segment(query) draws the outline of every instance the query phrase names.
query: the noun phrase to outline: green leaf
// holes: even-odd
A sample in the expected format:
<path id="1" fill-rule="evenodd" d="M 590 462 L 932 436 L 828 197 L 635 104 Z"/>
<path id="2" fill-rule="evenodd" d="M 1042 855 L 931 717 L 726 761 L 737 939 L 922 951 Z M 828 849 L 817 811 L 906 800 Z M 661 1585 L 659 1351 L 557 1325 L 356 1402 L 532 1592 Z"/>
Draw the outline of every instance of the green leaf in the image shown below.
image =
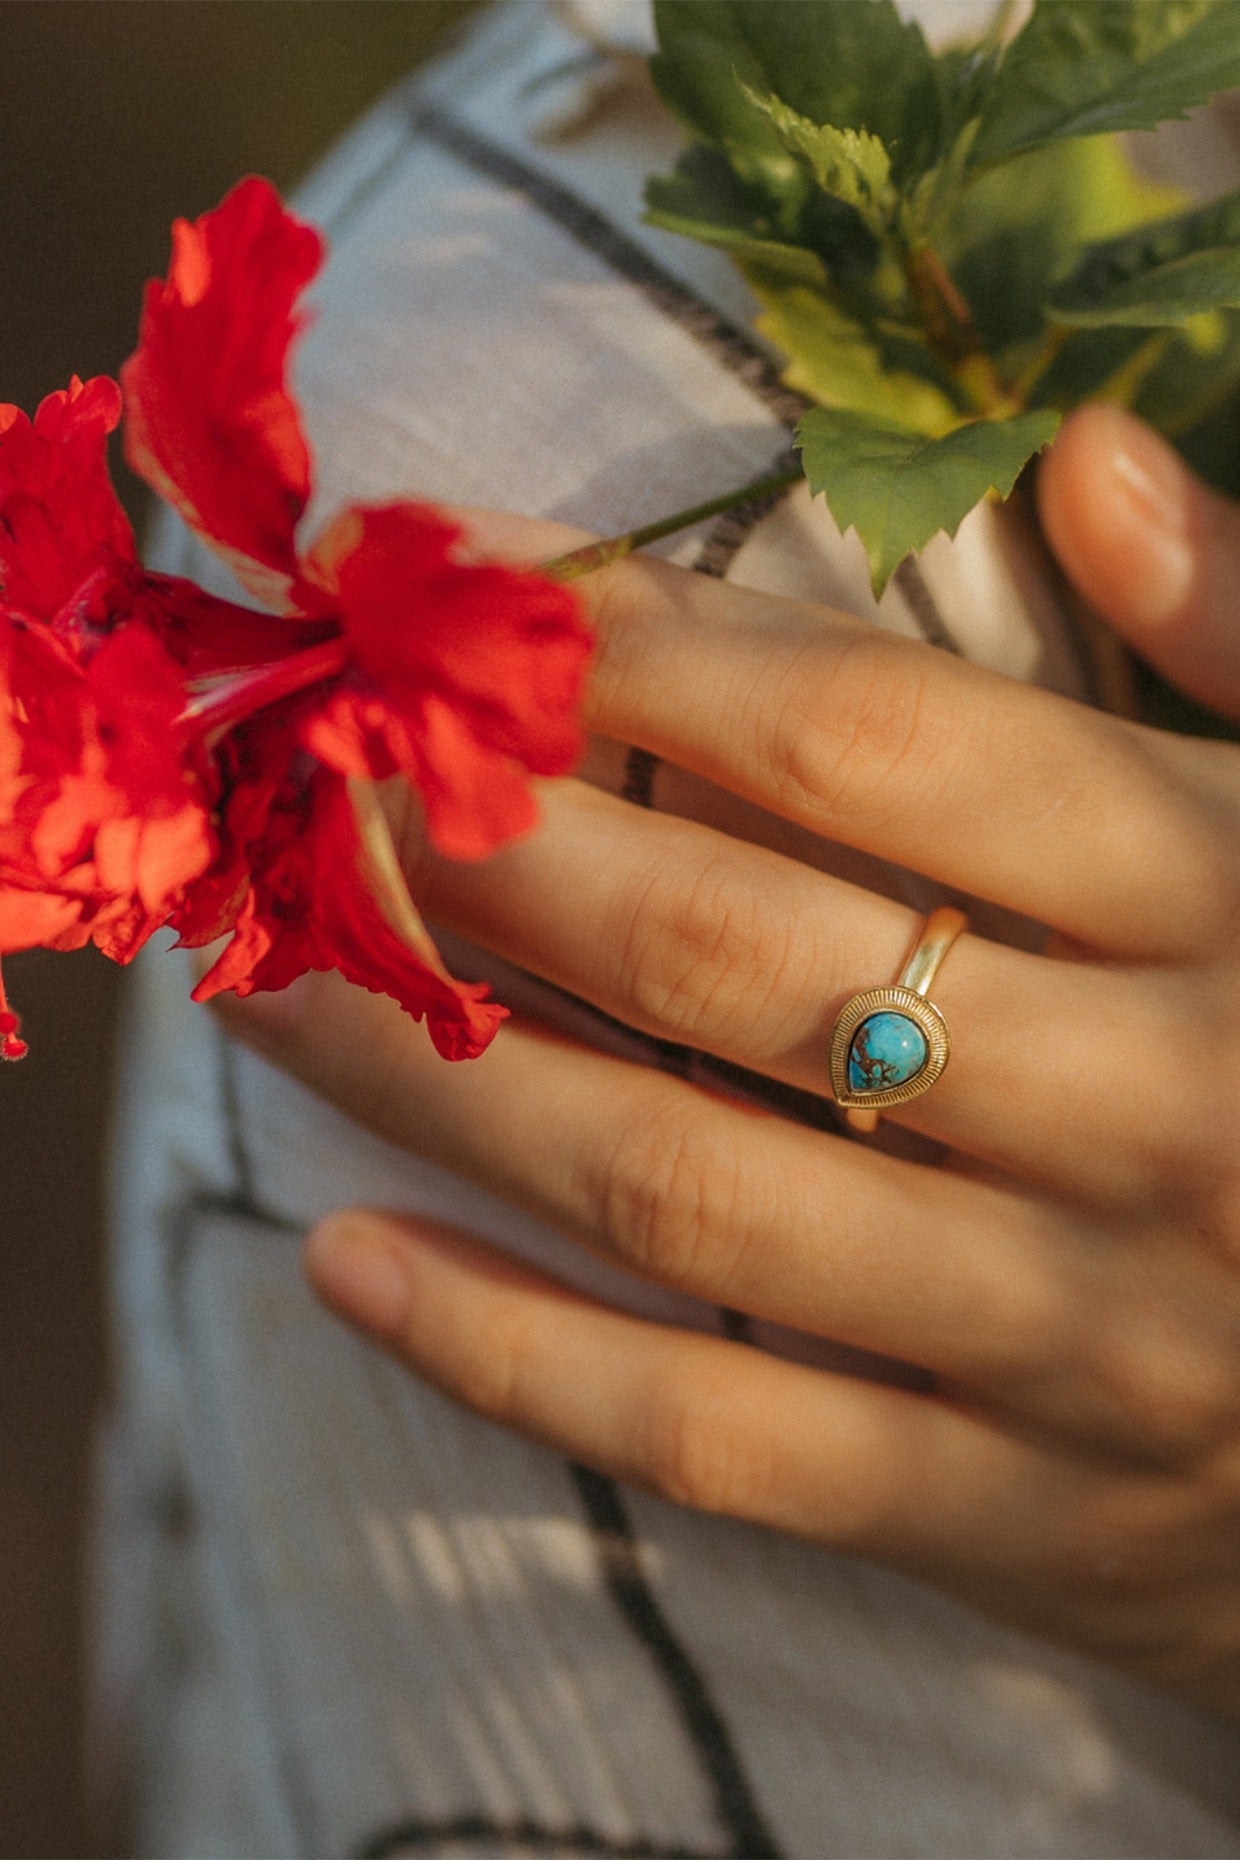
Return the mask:
<path id="1" fill-rule="evenodd" d="M 1033 13 L 1004 56 L 984 104 L 970 159 L 975 170 L 1058 138 L 1148 128 L 1181 115 L 1217 91 L 1240 82 L 1240 0 L 1058 0 L 1036 0 Z"/>
<path id="2" fill-rule="evenodd" d="M 816 124 L 777 97 L 749 92 L 751 102 L 771 121 L 786 151 L 807 162 L 820 189 L 857 211 L 876 239 L 885 239 L 891 232 L 898 196 L 891 180 L 891 160 L 883 140 L 867 131 Z"/>
<path id="3" fill-rule="evenodd" d="M 671 176 L 652 177 L 646 185 L 646 222 L 727 250 L 737 260 L 757 264 L 778 275 L 806 283 L 822 282 L 825 276 L 822 261 L 814 250 L 783 240 L 764 200 L 739 182 L 724 156 L 699 142 L 684 150 Z"/>
<path id="4" fill-rule="evenodd" d="M 1136 410 L 1170 436 L 1191 468 L 1222 493 L 1240 500 L 1240 313 L 1216 313 L 1209 321 L 1223 327 L 1222 348 L 1187 361 L 1175 352 L 1190 332 L 1168 332 L 1175 347 L 1164 356 L 1162 366 L 1151 371 L 1135 404 Z"/>
<path id="5" fill-rule="evenodd" d="M 1051 295 L 1047 309 L 1059 322 L 1088 327 L 1123 325 L 1145 328 L 1183 324 L 1205 311 L 1240 306 L 1240 194 L 1239 190 L 1202 206 L 1093 246 L 1066 280 Z"/>
<path id="6" fill-rule="evenodd" d="M 1131 405 L 1149 368 L 1158 358 L 1149 353 L 1150 331 L 1118 327 L 1073 331 L 1062 347 L 1057 348 L 1031 387 L 1029 405 L 1071 408 L 1090 398 L 1103 399 L 1121 405 Z"/>
<path id="7" fill-rule="evenodd" d="M 1215 418 L 1221 408 L 1240 391 L 1240 312 L 1211 312 L 1174 331 L 1160 332 L 1164 345 L 1150 368 L 1144 373 L 1130 404 L 1145 419 L 1179 442 Z M 1240 454 L 1240 422 L 1235 423 L 1231 435 L 1231 450 Z"/>
<path id="8" fill-rule="evenodd" d="M 820 290 L 781 279 L 749 265 L 745 272 L 764 309 L 756 324 L 760 334 L 791 359 L 783 377 L 791 388 L 828 407 L 852 409 L 930 435 L 942 434 L 958 422 L 961 413 L 940 366 L 926 349 L 851 317 Z"/>
<path id="9" fill-rule="evenodd" d="M 824 492 L 833 518 L 841 530 L 855 527 L 867 553 L 876 598 L 902 559 L 943 529 L 952 536 L 965 516 L 991 489 L 1006 497 L 1026 461 L 1054 436 L 1059 416 L 1047 410 L 1023 413 L 1006 420 L 971 422 L 935 439 L 849 410 L 814 408 L 801 420 L 796 436 L 812 493 Z"/>
<path id="10" fill-rule="evenodd" d="M 1181 325 L 1207 310 L 1240 307 L 1240 245 L 1194 253 L 1173 261 L 1139 279 L 1120 286 L 1095 304 L 1075 305 L 1057 293 L 1048 308 L 1055 319 L 1074 326 L 1093 327 L 1122 325 L 1145 328 Z"/>
<path id="11" fill-rule="evenodd" d="M 653 80 L 667 104 L 698 137 L 728 151 L 738 174 L 778 186 L 792 161 L 772 125 L 745 92 L 777 96 L 811 123 L 871 132 L 889 146 L 897 176 L 918 171 L 937 156 L 942 136 L 942 104 L 935 64 L 918 25 L 903 21 L 891 0 L 695 0 L 656 0 L 655 20 L 660 48 L 651 65 Z"/>
<path id="12" fill-rule="evenodd" d="M 1101 241 L 1184 206 L 1184 196 L 1177 190 L 1139 177 L 1116 137 L 1092 137 L 1049 144 L 989 171 L 961 197 L 938 242 L 940 255 L 966 299 L 988 350 L 1000 361 L 1011 346 L 1042 336 L 1047 285 L 1075 266 L 1086 243 Z"/>

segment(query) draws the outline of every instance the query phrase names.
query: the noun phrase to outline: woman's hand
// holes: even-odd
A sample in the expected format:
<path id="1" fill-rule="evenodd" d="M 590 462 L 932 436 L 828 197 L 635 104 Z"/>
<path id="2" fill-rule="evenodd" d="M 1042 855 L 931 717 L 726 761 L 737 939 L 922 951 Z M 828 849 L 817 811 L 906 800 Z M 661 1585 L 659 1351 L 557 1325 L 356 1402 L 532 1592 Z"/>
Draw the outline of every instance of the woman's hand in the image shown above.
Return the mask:
<path id="1" fill-rule="evenodd" d="M 953 1060 L 930 1092 L 887 1115 L 931 1142 L 910 1155 L 809 1130 L 515 1020 L 481 1061 L 449 1068 L 393 1005 L 319 976 L 299 992 L 227 1006 L 233 1030 L 382 1134 L 459 1170 L 621 1265 L 709 1301 L 899 1359 L 927 1372 L 923 1391 L 868 1383 L 617 1313 L 426 1221 L 352 1211 L 311 1235 L 307 1265 L 321 1295 L 418 1373 L 493 1418 L 685 1504 L 743 1517 L 906 1569 L 999 1616 L 1240 1718 L 1240 748 L 1169 737 L 1102 715 L 824 611 L 635 560 L 581 584 L 601 633 L 590 720 L 601 736 L 646 747 L 798 829 L 874 853 L 1050 927 L 1042 955 L 966 934 L 949 953 L 932 991 L 952 1027 Z M 828 1033 L 845 998 L 895 978 L 919 924 L 906 907 L 716 828 L 638 810 L 579 782 L 548 785 L 539 834 L 477 868 L 417 857 L 415 888 L 429 916 L 636 1026 L 826 1097 Z M 1043 521 L 1066 569 L 1141 650 L 1214 706 L 1240 715 L 1240 513 L 1192 483 L 1159 442 L 1124 416 L 1094 408 L 1072 419 L 1041 472 Z"/>

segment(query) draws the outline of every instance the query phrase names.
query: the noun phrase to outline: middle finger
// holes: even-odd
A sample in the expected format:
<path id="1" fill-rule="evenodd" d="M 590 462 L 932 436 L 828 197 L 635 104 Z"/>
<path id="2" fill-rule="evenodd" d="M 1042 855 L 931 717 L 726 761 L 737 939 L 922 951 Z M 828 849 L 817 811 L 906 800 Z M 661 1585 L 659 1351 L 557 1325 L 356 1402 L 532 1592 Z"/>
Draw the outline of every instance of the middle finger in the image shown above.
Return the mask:
<path id="1" fill-rule="evenodd" d="M 589 721 L 602 735 L 652 751 L 785 819 L 1035 919 L 1112 956 L 1163 959 L 1190 953 L 1231 936 L 1238 907 L 1232 809 L 1202 805 L 1192 775 L 1193 755 L 1173 740 L 820 607 L 714 581 L 648 558 L 633 558 L 578 584 L 599 628 L 599 653 L 589 693 Z M 1191 923 L 1181 906 L 1192 897 Z"/>

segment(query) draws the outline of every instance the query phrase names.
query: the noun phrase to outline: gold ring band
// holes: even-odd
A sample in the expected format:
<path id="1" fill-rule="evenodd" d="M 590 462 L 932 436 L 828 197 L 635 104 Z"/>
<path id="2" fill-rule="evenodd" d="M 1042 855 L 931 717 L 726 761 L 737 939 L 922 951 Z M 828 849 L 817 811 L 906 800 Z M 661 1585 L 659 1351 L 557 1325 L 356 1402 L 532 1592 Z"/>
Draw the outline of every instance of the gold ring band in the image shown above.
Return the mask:
<path id="1" fill-rule="evenodd" d="M 916 943 L 896 983 L 854 995 L 839 1012 L 831 1037 L 829 1064 L 832 1087 L 852 1129 L 871 1133 L 878 1125 L 880 1110 L 915 1098 L 930 1088 L 942 1073 L 950 1053 L 950 1037 L 943 1013 L 928 998 L 928 991 L 948 951 L 968 923 L 965 914 L 953 906 L 941 906 L 925 919 Z"/>

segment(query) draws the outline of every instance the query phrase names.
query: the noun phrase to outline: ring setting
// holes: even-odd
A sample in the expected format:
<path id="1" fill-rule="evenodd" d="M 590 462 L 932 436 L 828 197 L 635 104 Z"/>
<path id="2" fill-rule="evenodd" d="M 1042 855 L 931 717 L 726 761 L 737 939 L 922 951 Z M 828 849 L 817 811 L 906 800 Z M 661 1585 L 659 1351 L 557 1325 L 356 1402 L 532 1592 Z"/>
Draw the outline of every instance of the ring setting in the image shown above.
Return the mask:
<path id="1" fill-rule="evenodd" d="M 829 1055 L 829 1071 L 834 1095 L 854 1129 L 872 1131 L 882 1110 L 920 1096 L 938 1080 L 952 1050 L 949 1030 L 943 1013 L 928 997 L 928 989 L 944 957 L 968 921 L 960 910 L 945 906 L 931 913 L 897 982 L 854 995 L 839 1013 L 832 1032 Z"/>

